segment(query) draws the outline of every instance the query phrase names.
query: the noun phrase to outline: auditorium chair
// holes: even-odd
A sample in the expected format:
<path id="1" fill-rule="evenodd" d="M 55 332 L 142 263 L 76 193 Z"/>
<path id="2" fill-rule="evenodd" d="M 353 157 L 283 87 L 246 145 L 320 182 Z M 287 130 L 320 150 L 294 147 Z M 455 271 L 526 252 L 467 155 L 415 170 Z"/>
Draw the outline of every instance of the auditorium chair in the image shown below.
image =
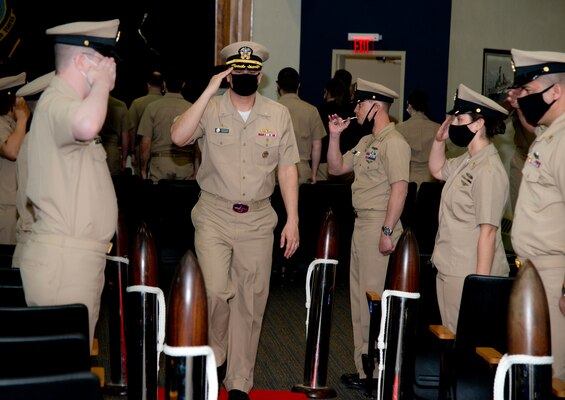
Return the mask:
<path id="1" fill-rule="evenodd" d="M 73 373 L 37 377 L 15 378 L 0 378 L 0 400 L 74 400 L 78 399 L 85 400 L 103 400 L 102 394 L 98 379 L 94 374 L 87 372 L 77 372 Z"/>
<path id="2" fill-rule="evenodd" d="M 40 306 L 32 307 L 0 307 L 0 337 L 15 336 L 40 336 L 73 333 L 81 334 L 87 338 L 89 337 L 89 328 L 88 311 L 86 306 L 82 304 L 70 304 L 68 305 Z"/>
<path id="3" fill-rule="evenodd" d="M 430 330 L 442 343 L 442 349 L 440 367 L 439 393 L 438 399 L 442 400 L 448 398 L 459 400 L 490 398 L 492 393 L 493 385 L 493 373 L 477 353 L 477 347 L 493 347 L 505 352 L 507 348 L 507 317 L 510 292 L 514 278 L 478 275 L 470 275 L 465 278 L 457 326 L 457 334 L 453 333 L 446 327 L 439 325 L 430 325 Z"/>
<path id="4" fill-rule="evenodd" d="M 0 244 L 0 268 L 10 268 L 12 264 L 12 257 L 15 249 L 15 245 L 4 244 Z"/>
<path id="5" fill-rule="evenodd" d="M 75 372 L 89 372 L 91 365 L 88 337 L 78 333 L 69 334 L 34 336 L 14 336 L 0 337 L 0 378 L 32 377 Z"/>
<path id="6" fill-rule="evenodd" d="M 0 307 L 25 307 L 26 305 L 24 292 L 20 272 L 20 270 L 16 268 L 7 267 L 5 268 L 0 268 Z"/>

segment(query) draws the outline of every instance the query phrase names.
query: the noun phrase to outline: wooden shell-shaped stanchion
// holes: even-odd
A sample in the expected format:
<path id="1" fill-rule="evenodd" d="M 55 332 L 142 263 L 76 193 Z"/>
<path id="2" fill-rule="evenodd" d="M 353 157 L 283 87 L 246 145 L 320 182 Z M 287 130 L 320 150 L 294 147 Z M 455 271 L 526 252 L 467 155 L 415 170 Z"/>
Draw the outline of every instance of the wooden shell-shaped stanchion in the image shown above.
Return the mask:
<path id="1" fill-rule="evenodd" d="M 331 208 L 326 214 L 325 220 L 320 232 L 317 249 L 317 259 L 311 265 L 309 269 L 309 277 L 312 268 L 312 280 L 311 291 L 307 280 L 307 289 L 311 294 L 311 305 L 309 311 L 306 344 L 304 376 L 304 383 L 293 387 L 292 391 L 306 394 L 308 398 L 333 398 L 337 396 L 334 389 L 326 385 L 329 351 L 330 333 L 337 261 L 338 235 L 337 225 Z"/>
<path id="2" fill-rule="evenodd" d="M 107 261 L 105 273 L 106 288 L 106 297 L 108 308 L 108 332 L 110 356 L 110 379 L 105 388 L 114 395 L 123 396 L 127 394 L 127 356 L 125 336 L 125 300 L 126 290 L 128 283 L 128 256 L 129 250 L 127 230 L 124 216 L 120 211 L 117 226 L 113 242 L 111 254 Z"/>
<path id="3" fill-rule="evenodd" d="M 136 235 L 132 248 L 132 252 L 130 260 L 130 267 L 129 284 L 127 296 L 127 346 L 128 356 L 127 360 L 128 392 L 128 398 L 153 400 L 157 398 L 158 384 L 157 380 L 158 370 L 157 344 L 158 332 L 158 295 L 145 291 L 131 291 L 132 288 L 158 288 L 156 247 L 152 235 L 146 224 L 142 223 Z"/>
<path id="4" fill-rule="evenodd" d="M 167 335 L 165 352 L 166 356 L 166 377 L 165 396 L 166 400 L 204 398 L 206 390 L 204 381 L 194 382 L 192 378 L 193 364 L 193 359 L 182 356 L 169 355 L 167 349 L 208 346 L 208 320 L 206 291 L 202 274 L 194 254 L 189 250 L 184 256 L 175 272 L 169 294 L 166 329 Z M 215 364 L 213 368 L 215 374 Z"/>
<path id="5" fill-rule="evenodd" d="M 381 323 L 381 327 L 385 327 L 385 331 L 379 333 L 386 343 L 385 347 L 380 353 L 379 361 L 385 368 L 381 376 L 378 388 L 377 399 L 413 399 L 414 359 L 415 355 L 414 350 L 420 277 L 419 251 L 415 235 L 411 229 L 407 228 L 403 232 L 398 241 L 394 252 L 391 257 L 385 288 L 382 301 L 389 303 L 386 312 L 382 314 L 381 319 L 386 318 L 386 324 Z M 384 295 L 387 291 L 391 292 L 386 300 Z"/>
<path id="6" fill-rule="evenodd" d="M 512 287 L 509 303 L 508 316 L 508 355 L 522 355 L 538 357 L 551 356 L 551 338 L 549 312 L 545 290 L 540 277 L 535 267 L 530 261 L 526 261 L 520 268 Z M 552 364 L 538 365 L 527 364 L 514 364 L 511 368 L 511 399 L 518 400 L 550 399 L 552 395 Z"/>

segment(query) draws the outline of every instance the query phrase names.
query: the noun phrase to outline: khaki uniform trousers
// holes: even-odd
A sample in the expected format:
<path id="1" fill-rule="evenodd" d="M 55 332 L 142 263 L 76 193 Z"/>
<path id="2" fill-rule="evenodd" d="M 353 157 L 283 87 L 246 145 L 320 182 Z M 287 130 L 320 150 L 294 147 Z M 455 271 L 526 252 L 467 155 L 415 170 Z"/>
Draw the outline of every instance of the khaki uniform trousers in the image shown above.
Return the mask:
<path id="1" fill-rule="evenodd" d="M 150 162 L 150 178 L 155 183 L 162 179 L 172 179 L 183 180 L 194 179 L 194 164 L 189 156 L 182 157 L 152 156 Z"/>
<path id="2" fill-rule="evenodd" d="M 218 367 L 227 359 L 227 369 L 224 385 L 227 390 L 237 389 L 248 393 L 253 385 L 253 375 L 262 323 L 269 292 L 273 244 L 273 231 L 279 218 L 267 199 L 249 204 L 249 211 L 245 213 L 238 213 L 233 210 L 233 202 L 206 192 L 201 192 L 200 198 L 192 211 L 192 221 L 195 228 L 195 248 L 206 286 L 209 318 L 209 343 L 214 351 Z"/>
<path id="3" fill-rule="evenodd" d="M 31 232 L 25 231 L 16 232 L 16 246 L 12 258 L 12 268 L 19 268 L 20 265 L 24 247 L 29 239 Z"/>
<path id="4" fill-rule="evenodd" d="M 27 306 L 60 305 L 78 303 L 84 304 L 88 307 L 89 323 L 89 338 L 91 348 L 99 313 L 101 296 L 104 284 L 104 273 L 108 244 L 56 235 L 40 235 L 32 234 L 24 248 L 20 268 Z"/>
<path id="5" fill-rule="evenodd" d="M 562 296 L 562 287 L 565 277 L 565 257 L 554 256 L 540 257 L 534 257 L 530 259 L 536 267 L 543 283 L 547 298 L 550 318 L 551 342 L 551 348 L 554 359 L 553 366 L 553 375 L 560 379 L 565 380 L 565 317 L 561 312 L 559 308 L 559 301 Z"/>
<path id="6" fill-rule="evenodd" d="M 458 276 L 450 276 L 442 274 L 438 271 L 436 278 L 436 289 L 439 309 L 443 325 L 449 328 L 452 332 L 456 333 L 459 312 L 464 282 L 466 277 Z"/>
<path id="7" fill-rule="evenodd" d="M 15 205 L 0 205 L 0 244 L 16 244 L 16 230 L 17 214 L 17 210 Z"/>
<path id="8" fill-rule="evenodd" d="M 312 182 L 311 178 L 312 172 L 309 162 L 309 161 L 302 160 L 296 164 L 297 168 L 298 176 L 298 184 L 310 183 Z"/>
<path id="9" fill-rule="evenodd" d="M 350 264 L 350 296 L 354 345 L 354 361 L 360 378 L 366 378 L 362 362 L 362 354 L 368 354 L 368 341 L 370 321 L 370 315 L 366 295 L 366 291 L 374 291 L 381 295 L 384 290 L 385 280 L 388 266 L 389 256 L 383 256 L 379 251 L 378 247 L 383 224 L 386 215 L 386 211 L 367 211 L 357 210 L 352 240 Z M 402 231 L 400 220 L 394 229 L 392 239 L 396 243 Z"/>

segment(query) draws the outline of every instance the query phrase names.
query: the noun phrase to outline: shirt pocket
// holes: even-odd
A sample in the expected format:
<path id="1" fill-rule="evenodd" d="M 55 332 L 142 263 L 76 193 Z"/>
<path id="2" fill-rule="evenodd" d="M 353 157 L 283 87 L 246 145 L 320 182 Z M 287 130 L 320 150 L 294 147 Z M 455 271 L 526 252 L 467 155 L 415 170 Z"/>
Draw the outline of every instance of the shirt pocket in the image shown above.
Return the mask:
<path id="1" fill-rule="evenodd" d="M 280 142 L 280 138 L 277 136 L 266 137 L 262 136 L 258 136 L 255 138 L 254 153 L 254 160 L 257 165 L 269 165 L 278 163 L 278 158 Z"/>

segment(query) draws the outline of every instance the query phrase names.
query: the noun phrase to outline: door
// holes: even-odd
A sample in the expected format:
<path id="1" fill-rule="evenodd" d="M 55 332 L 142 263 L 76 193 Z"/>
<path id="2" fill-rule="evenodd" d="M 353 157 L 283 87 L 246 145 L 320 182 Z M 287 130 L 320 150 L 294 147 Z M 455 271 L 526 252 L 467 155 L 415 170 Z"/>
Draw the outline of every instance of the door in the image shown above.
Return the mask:
<path id="1" fill-rule="evenodd" d="M 393 90 L 399 94 L 399 99 L 394 102 L 391 107 L 390 112 L 391 119 L 397 122 L 401 122 L 403 117 L 404 93 L 404 83 L 405 61 L 406 53 L 403 51 L 371 51 L 367 53 L 356 53 L 352 50 L 339 50 L 333 49 L 332 76 L 339 69 L 346 69 L 352 74 L 353 82 L 358 78 L 363 79 L 381 84 Z"/>

